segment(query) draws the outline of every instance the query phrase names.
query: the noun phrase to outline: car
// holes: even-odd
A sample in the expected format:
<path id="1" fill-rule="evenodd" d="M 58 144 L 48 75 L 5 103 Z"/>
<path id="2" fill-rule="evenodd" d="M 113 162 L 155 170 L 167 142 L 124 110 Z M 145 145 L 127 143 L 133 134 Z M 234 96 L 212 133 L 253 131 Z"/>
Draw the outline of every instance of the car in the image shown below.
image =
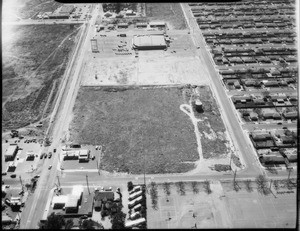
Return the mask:
<path id="1" fill-rule="evenodd" d="M 50 152 L 49 151 L 48 158 L 50 159 L 52 157 L 52 153 Z"/>
<path id="2" fill-rule="evenodd" d="M 287 127 L 283 127 L 283 129 L 287 129 Z"/>
<path id="3" fill-rule="evenodd" d="M 47 158 L 47 154 L 45 152 L 44 156 L 45 160 Z"/>
<path id="4" fill-rule="evenodd" d="M 64 168 L 62 167 L 59 168 L 62 170 L 64 170 Z"/>
<path id="5" fill-rule="evenodd" d="M 95 156 L 92 156 L 91 159 L 94 160 L 95 158 Z"/>
<path id="6" fill-rule="evenodd" d="M 16 178 L 16 174 L 13 174 L 9 177 L 13 178 Z"/>
<path id="7" fill-rule="evenodd" d="M 19 195 L 23 195 L 24 194 L 24 190 L 23 190 L 19 192 Z"/>
<path id="8" fill-rule="evenodd" d="M 40 159 L 44 159 L 43 158 L 45 154 L 46 153 L 42 153 L 40 156 Z"/>
<path id="9" fill-rule="evenodd" d="M 11 203 L 9 199 L 7 198 L 6 197 L 5 202 L 7 205 L 11 205 Z"/>
<path id="10" fill-rule="evenodd" d="M 54 154 L 56 151 L 56 149 L 53 149 Z"/>
<path id="11" fill-rule="evenodd" d="M 278 122 L 280 123 L 277 123 L 277 125 L 282 125 L 282 122 Z"/>
<path id="12" fill-rule="evenodd" d="M 7 172 L 2 172 L 2 175 L 7 175 Z"/>
<path id="13" fill-rule="evenodd" d="M 39 178 L 40 176 L 41 175 L 38 175 L 34 176 L 34 178 Z"/>
<path id="14" fill-rule="evenodd" d="M 52 167 L 52 165 L 49 165 L 48 169 L 50 170 Z"/>
<path id="15" fill-rule="evenodd" d="M 5 188 L 10 188 L 10 185 L 5 185 Z"/>

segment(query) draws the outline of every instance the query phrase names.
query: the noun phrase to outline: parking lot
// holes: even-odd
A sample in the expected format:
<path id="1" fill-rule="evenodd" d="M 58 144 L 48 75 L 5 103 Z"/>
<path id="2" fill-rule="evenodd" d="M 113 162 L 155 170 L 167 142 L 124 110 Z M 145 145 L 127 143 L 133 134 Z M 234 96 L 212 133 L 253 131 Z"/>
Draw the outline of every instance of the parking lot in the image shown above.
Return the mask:
<path id="1" fill-rule="evenodd" d="M 199 194 L 194 194 L 187 184 L 186 188 L 186 195 L 180 195 L 176 192 L 176 188 L 171 185 L 171 192 L 170 196 L 166 197 L 162 188 L 159 186 L 158 195 L 158 211 L 152 208 L 150 195 L 147 195 L 147 208 L 148 228 L 291 228 L 295 227 L 296 221 L 296 196 L 295 189 L 293 193 L 285 194 L 277 194 L 275 199 L 272 193 L 266 196 L 259 194 L 254 187 L 252 192 L 247 192 L 241 184 L 242 189 L 237 192 L 232 189 L 232 182 L 224 184 L 219 182 L 213 182 L 211 186 L 212 193 L 208 195 L 200 188 Z M 230 184 L 229 188 L 227 184 Z"/>
<path id="2" fill-rule="evenodd" d="M 40 154 L 41 156 L 40 150 L 41 144 L 38 143 L 38 141 L 34 142 L 27 143 L 26 139 L 25 138 L 16 143 L 18 145 L 19 149 L 14 159 L 14 161 L 9 161 L 5 162 L 4 159 L 5 152 L 8 147 L 11 143 L 15 144 L 15 141 L 20 140 L 15 138 L 13 139 L 9 139 L 7 144 L 6 142 L 2 143 L 2 159 L 3 157 L 2 166 L 2 172 L 6 172 L 9 164 L 13 162 L 16 167 L 15 171 L 11 172 L 7 172 L 7 175 L 3 176 L 5 182 L 6 179 L 12 180 L 19 181 L 19 177 L 21 176 L 22 180 L 26 181 L 31 179 L 36 174 L 36 170 L 38 167 L 45 159 L 40 160 Z M 27 159 L 27 153 L 31 153 L 34 154 L 34 159 L 29 160 L 25 160 Z M 14 174 L 17 176 L 13 179 L 10 176 Z"/>

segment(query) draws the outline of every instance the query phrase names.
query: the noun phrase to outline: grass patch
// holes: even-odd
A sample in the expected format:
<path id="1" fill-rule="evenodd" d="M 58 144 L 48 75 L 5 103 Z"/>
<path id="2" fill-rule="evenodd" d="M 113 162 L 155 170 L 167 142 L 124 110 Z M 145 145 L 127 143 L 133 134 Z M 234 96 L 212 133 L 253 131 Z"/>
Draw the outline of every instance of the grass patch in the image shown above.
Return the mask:
<path id="1" fill-rule="evenodd" d="M 194 163 L 189 163 L 199 159 L 193 125 L 189 117 L 180 110 L 180 104 L 185 103 L 182 90 L 178 88 L 143 89 L 131 89 L 120 91 L 105 91 L 101 88 L 86 87 L 80 89 L 77 98 L 74 109 L 74 117 L 70 127 L 71 141 L 83 144 L 102 145 L 103 149 L 102 168 L 107 171 L 130 172 L 134 174 L 140 174 L 144 172 L 144 155 L 146 164 L 145 169 L 147 173 L 169 173 L 186 172 L 194 168 Z"/>
<path id="2" fill-rule="evenodd" d="M 197 113 L 194 109 L 195 116 L 204 122 L 198 122 L 198 126 L 199 130 L 202 135 L 201 140 L 203 155 L 204 158 L 216 158 L 220 157 L 229 153 L 228 147 L 229 143 L 225 134 L 226 130 L 222 119 L 216 102 L 209 87 L 207 86 L 203 86 L 199 88 L 198 87 L 200 96 L 199 98 L 202 102 L 204 113 Z"/>
<path id="3" fill-rule="evenodd" d="M 3 90 L 2 101 L 7 100 L 5 104 L 6 113 L 8 113 L 9 120 L 2 122 L 3 128 L 18 128 L 38 120 L 41 116 L 44 107 L 51 90 L 54 79 L 58 81 L 64 73 L 69 59 L 69 56 L 75 43 L 75 38 L 79 24 L 71 28 L 70 25 L 61 25 L 38 25 L 10 26 L 3 29 L 3 34 L 7 34 L 12 33 L 12 39 L 9 41 L 4 41 L 3 52 Z M 55 90 L 53 98 L 57 94 Z M 49 101 L 53 104 L 53 99 Z"/>
<path id="4" fill-rule="evenodd" d="M 172 28 L 173 29 L 186 29 L 187 27 L 185 18 L 183 14 L 182 7 L 181 9 L 180 3 L 146 3 L 146 16 L 151 20 L 149 21 L 155 20 L 164 21 L 168 23 Z"/>

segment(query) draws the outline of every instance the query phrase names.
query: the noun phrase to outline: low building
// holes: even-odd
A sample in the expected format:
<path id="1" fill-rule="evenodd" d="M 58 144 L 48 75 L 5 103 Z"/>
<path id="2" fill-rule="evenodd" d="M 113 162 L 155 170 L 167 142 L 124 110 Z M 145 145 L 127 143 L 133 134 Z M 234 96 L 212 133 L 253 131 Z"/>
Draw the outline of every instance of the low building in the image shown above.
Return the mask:
<path id="1" fill-rule="evenodd" d="M 116 26 L 119 28 L 128 28 L 128 23 L 120 23 Z"/>
<path id="2" fill-rule="evenodd" d="M 144 23 L 140 22 L 141 23 L 136 23 L 136 27 L 139 28 L 146 28 L 148 25 L 148 23 Z"/>
<path id="3" fill-rule="evenodd" d="M 151 28 L 165 28 L 166 27 L 166 23 L 164 22 L 150 22 L 149 24 Z"/>
<path id="4" fill-rule="evenodd" d="M 112 191 L 106 191 L 103 190 L 99 191 L 95 191 L 94 202 L 95 200 L 94 207 L 96 210 L 100 210 L 103 203 L 107 202 L 108 201 L 114 201 L 114 192 Z"/>
<path id="5" fill-rule="evenodd" d="M 270 139 L 272 139 L 272 136 L 268 133 L 257 133 L 259 134 L 255 133 L 251 133 L 252 139 L 255 141 L 264 141 Z"/>
<path id="6" fill-rule="evenodd" d="M 132 47 L 135 49 L 142 50 L 161 49 L 166 49 L 167 47 L 166 40 L 165 42 L 165 37 L 162 35 L 135 35 L 133 38 L 132 43 Z"/>
<path id="7" fill-rule="evenodd" d="M 66 204 L 65 205 L 65 209 L 66 213 L 77 213 L 78 211 L 78 199 L 76 195 L 69 194 L 67 200 Z"/>
<path id="8" fill-rule="evenodd" d="M 251 120 L 253 121 L 257 121 L 258 119 L 258 114 L 254 112 L 251 112 L 249 115 Z"/>
<path id="9" fill-rule="evenodd" d="M 297 111 L 294 111 L 290 112 L 284 112 L 283 115 L 285 119 L 297 119 L 298 118 L 298 114 Z"/>
<path id="10" fill-rule="evenodd" d="M 65 205 L 68 199 L 68 196 L 66 195 L 61 195 L 57 196 L 54 196 L 52 200 L 52 203 L 53 209 L 63 209 L 61 208 L 65 207 Z"/>
<path id="11" fill-rule="evenodd" d="M 59 13 L 62 14 L 71 14 L 75 9 L 74 5 L 63 5 L 60 10 Z"/>
<path id="12" fill-rule="evenodd" d="M 4 156 L 5 157 L 5 161 L 13 161 L 17 153 L 18 149 L 18 145 L 12 144 L 7 148 L 7 149 Z"/>
<path id="13" fill-rule="evenodd" d="M 90 151 L 88 150 L 80 150 L 79 153 L 79 160 L 80 162 L 84 161 L 88 161 L 90 157 Z"/>

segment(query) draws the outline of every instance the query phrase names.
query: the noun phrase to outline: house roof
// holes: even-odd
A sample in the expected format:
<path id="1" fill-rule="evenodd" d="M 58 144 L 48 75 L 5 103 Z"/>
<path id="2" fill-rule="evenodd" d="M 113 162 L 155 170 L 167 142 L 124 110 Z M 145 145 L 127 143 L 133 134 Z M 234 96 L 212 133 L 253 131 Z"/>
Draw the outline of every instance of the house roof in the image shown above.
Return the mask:
<path id="1" fill-rule="evenodd" d="M 73 195 L 70 195 L 69 193 L 67 201 L 65 205 L 66 209 L 68 207 L 70 208 L 77 207 L 78 201 L 78 200 L 77 196 Z"/>

